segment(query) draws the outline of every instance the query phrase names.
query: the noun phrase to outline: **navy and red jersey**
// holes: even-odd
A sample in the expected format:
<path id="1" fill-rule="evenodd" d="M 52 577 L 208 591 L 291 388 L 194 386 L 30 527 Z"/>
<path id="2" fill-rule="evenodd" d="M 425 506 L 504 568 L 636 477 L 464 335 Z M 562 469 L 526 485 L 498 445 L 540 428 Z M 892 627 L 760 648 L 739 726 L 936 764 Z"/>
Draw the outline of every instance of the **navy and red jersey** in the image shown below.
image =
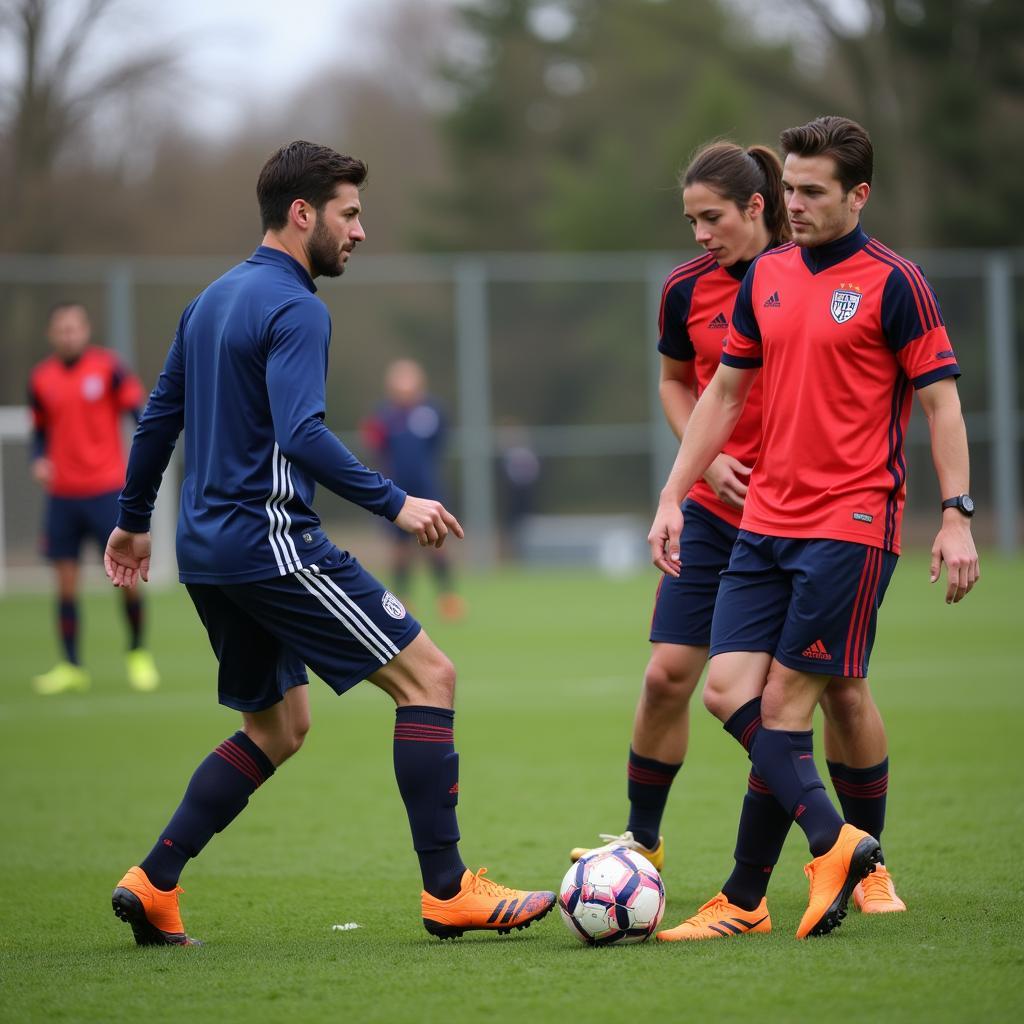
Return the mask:
<path id="1" fill-rule="evenodd" d="M 121 489 L 125 478 L 125 458 L 121 432 L 122 414 L 136 411 L 143 404 L 144 392 L 138 379 L 124 368 L 115 353 L 104 348 L 88 346 L 76 360 L 67 364 L 54 354 L 37 364 L 30 375 L 29 400 L 34 429 L 42 441 L 42 450 L 54 468 L 49 490 L 53 496 L 65 498 L 87 498 Z"/>
<path id="2" fill-rule="evenodd" d="M 361 433 L 380 460 L 381 470 L 406 492 L 421 497 L 437 499 L 441 497 L 439 464 L 442 453 L 445 430 L 445 419 L 439 406 L 431 399 L 425 398 L 412 405 L 404 405 L 391 401 L 382 402 L 370 417 L 361 424 Z"/>
<path id="3" fill-rule="evenodd" d="M 766 535 L 851 541 L 898 553 L 906 476 L 904 445 L 914 390 L 960 373 L 933 291 L 917 266 L 893 252 L 858 228 L 844 237 L 814 249 L 787 244 L 758 257 L 740 287 L 722 363 L 739 368 L 763 366 L 764 414 L 762 448 L 745 502 L 742 528 Z"/>
<path id="4" fill-rule="evenodd" d="M 660 312 L 658 351 L 669 358 L 681 361 L 693 361 L 699 395 L 707 386 L 720 364 L 724 343 L 729 331 L 731 315 L 740 283 L 751 263 L 744 261 L 722 268 L 710 254 L 704 254 L 674 269 L 669 275 L 663 288 Z M 755 381 L 741 415 L 723 451 L 748 467 L 754 466 L 760 448 L 762 395 L 759 382 Z M 742 511 L 721 501 L 705 481 L 701 478 L 688 493 L 689 497 L 734 527 L 740 524 Z"/>

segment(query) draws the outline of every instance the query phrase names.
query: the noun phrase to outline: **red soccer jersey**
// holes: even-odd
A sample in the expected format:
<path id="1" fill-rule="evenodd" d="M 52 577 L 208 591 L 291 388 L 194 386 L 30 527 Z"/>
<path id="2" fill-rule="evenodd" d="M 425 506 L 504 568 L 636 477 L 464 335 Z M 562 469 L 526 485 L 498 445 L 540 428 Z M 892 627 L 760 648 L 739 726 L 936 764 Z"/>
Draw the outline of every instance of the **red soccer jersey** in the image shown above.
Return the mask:
<path id="1" fill-rule="evenodd" d="M 699 393 L 703 392 L 718 368 L 730 324 L 730 318 L 740 284 L 750 263 L 742 262 L 727 268 L 721 267 L 709 253 L 674 268 L 663 287 L 659 321 L 658 351 L 670 358 L 682 361 L 695 361 L 695 372 Z M 762 395 L 760 383 L 755 381 L 741 416 L 723 450 L 747 467 L 754 466 L 760 448 Z M 743 511 L 721 501 L 702 478 L 693 486 L 688 496 L 731 525 L 739 527 Z"/>
<path id="2" fill-rule="evenodd" d="M 766 535 L 853 541 L 898 553 L 907 470 L 903 450 L 914 390 L 960 373 L 934 294 L 918 268 L 859 229 L 825 246 L 806 249 L 791 243 L 765 253 L 754 264 L 740 288 L 722 363 L 739 367 L 763 366 L 764 414 L 762 449 L 746 500 L 742 528 Z"/>
<path id="3" fill-rule="evenodd" d="M 60 497 L 90 497 L 122 488 L 125 478 L 125 461 L 120 425 L 121 414 L 139 408 L 144 399 L 144 392 L 138 379 L 124 369 L 114 353 L 103 348 L 88 347 L 74 363 L 67 365 L 54 355 L 35 366 L 30 378 L 29 395 L 34 427 L 44 435 L 46 454 L 54 467 L 49 489 L 51 494 Z"/>

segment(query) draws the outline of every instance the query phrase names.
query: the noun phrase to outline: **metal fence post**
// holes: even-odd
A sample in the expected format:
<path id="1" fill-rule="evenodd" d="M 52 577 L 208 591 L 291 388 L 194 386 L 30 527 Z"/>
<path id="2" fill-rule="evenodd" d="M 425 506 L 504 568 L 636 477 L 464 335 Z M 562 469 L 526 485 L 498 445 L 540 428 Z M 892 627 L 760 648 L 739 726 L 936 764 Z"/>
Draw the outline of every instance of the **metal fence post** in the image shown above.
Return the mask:
<path id="1" fill-rule="evenodd" d="M 988 367 L 991 435 L 992 439 L 991 467 L 997 542 L 1000 552 L 1009 556 L 1017 552 L 1020 481 L 1018 452 L 1019 442 L 1017 419 L 1017 368 L 1013 332 L 1014 318 L 1011 262 L 1006 252 L 991 252 L 986 262 L 986 316 L 988 343 Z"/>
<path id="2" fill-rule="evenodd" d="M 106 274 L 108 333 L 107 344 L 117 352 L 130 367 L 135 368 L 134 307 L 134 275 L 132 266 L 128 261 L 120 260 L 110 264 Z"/>
<path id="3" fill-rule="evenodd" d="M 649 392 L 650 452 L 652 508 L 656 507 L 661 491 L 678 451 L 679 444 L 665 419 L 661 403 L 659 386 L 661 369 L 661 356 L 657 349 L 656 341 L 659 335 L 659 317 L 661 298 L 664 281 L 664 265 L 653 260 L 648 262 L 645 277 L 646 316 L 645 321 L 646 332 L 644 340 L 648 361 Z"/>
<path id="4" fill-rule="evenodd" d="M 492 425 L 486 266 L 481 259 L 465 258 L 457 262 L 454 269 L 457 378 L 462 468 L 462 510 L 474 560 L 480 567 L 489 568 L 495 564 L 497 542 L 495 508 L 494 440 Z"/>

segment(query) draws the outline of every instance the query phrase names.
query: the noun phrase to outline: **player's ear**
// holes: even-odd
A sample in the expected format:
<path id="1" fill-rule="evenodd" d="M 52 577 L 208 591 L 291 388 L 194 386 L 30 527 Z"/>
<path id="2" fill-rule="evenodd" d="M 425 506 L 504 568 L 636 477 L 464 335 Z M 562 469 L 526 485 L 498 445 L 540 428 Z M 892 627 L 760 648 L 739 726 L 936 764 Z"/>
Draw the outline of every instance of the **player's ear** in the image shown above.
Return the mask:
<path id="1" fill-rule="evenodd" d="M 289 208 L 289 222 L 303 230 L 307 230 L 313 227 L 315 223 L 315 212 L 312 206 L 304 199 L 295 199 Z"/>
<path id="2" fill-rule="evenodd" d="M 870 193 L 871 187 L 868 183 L 863 182 L 853 187 L 851 191 L 851 209 L 858 212 L 865 206 Z"/>
<path id="3" fill-rule="evenodd" d="M 764 198 L 760 193 L 754 192 L 750 199 L 746 211 L 748 218 L 753 219 L 763 214 L 765 206 Z"/>

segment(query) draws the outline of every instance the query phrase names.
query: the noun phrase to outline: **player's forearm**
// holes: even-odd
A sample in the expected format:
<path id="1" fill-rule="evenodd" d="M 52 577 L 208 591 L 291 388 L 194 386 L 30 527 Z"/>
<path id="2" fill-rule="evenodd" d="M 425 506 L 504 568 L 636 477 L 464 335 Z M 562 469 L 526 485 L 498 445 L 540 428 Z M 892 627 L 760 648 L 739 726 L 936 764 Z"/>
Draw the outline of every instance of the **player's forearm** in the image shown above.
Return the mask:
<path id="1" fill-rule="evenodd" d="M 659 394 L 664 414 L 669 425 L 678 440 L 682 439 L 698 399 L 693 389 L 680 380 L 670 378 L 661 380 L 659 384 Z"/>
<path id="2" fill-rule="evenodd" d="M 687 424 L 680 448 L 667 481 L 661 493 L 663 501 L 678 504 L 725 446 L 742 411 L 745 396 L 732 395 L 710 386 L 696 404 Z"/>
<path id="3" fill-rule="evenodd" d="M 969 492 L 969 451 L 966 430 L 959 401 L 947 400 L 926 411 L 930 432 L 932 457 L 938 481 L 942 499 Z"/>
<path id="4" fill-rule="evenodd" d="M 278 438 L 278 443 L 285 457 L 306 471 L 318 482 L 340 496 L 374 513 L 394 521 L 406 498 L 405 492 L 379 473 L 364 466 L 318 417 L 309 417 Z"/>
<path id="5" fill-rule="evenodd" d="M 119 500 L 120 512 L 117 524 L 120 528 L 133 533 L 140 533 L 149 531 L 151 516 L 163 475 L 171 458 L 183 424 L 182 409 L 162 404 L 154 397 L 147 408 L 133 438 L 126 475 L 126 482 Z"/>

